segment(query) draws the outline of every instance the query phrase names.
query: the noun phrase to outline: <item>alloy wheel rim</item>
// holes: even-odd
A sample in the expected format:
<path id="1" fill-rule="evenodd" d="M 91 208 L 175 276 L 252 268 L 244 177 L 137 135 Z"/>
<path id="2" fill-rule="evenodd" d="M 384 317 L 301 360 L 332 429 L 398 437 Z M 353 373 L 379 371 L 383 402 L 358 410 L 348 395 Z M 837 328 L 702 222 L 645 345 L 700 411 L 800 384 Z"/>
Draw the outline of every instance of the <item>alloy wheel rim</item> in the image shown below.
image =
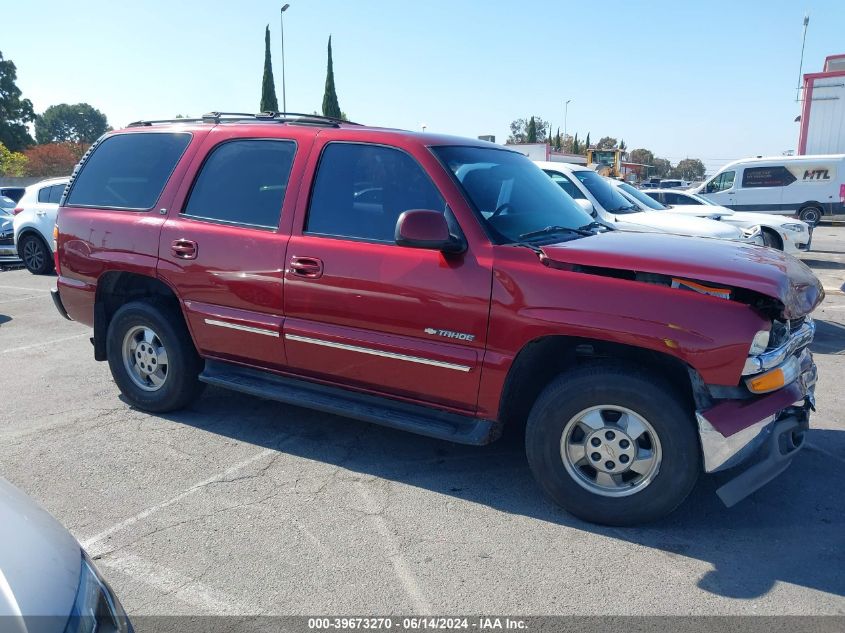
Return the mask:
<path id="1" fill-rule="evenodd" d="M 32 269 L 37 269 L 41 268 L 44 262 L 44 254 L 34 239 L 30 238 L 24 246 L 24 258 L 28 267 Z"/>
<path id="2" fill-rule="evenodd" d="M 136 386 L 145 391 L 152 392 L 157 391 L 162 388 L 166 381 L 168 373 L 168 359 L 167 352 L 161 340 L 154 330 L 146 326 L 135 326 L 128 330 L 124 338 L 122 349 L 122 355 L 125 368 L 130 378 Z"/>
<path id="3" fill-rule="evenodd" d="M 571 418 L 564 427 L 560 444 L 560 454 L 566 470 L 579 485 L 590 492 L 604 497 L 623 497 L 637 493 L 649 485 L 658 474 L 662 458 L 662 451 L 658 435 L 650 423 L 641 415 L 627 408 L 615 405 L 599 405 L 585 409 Z"/>

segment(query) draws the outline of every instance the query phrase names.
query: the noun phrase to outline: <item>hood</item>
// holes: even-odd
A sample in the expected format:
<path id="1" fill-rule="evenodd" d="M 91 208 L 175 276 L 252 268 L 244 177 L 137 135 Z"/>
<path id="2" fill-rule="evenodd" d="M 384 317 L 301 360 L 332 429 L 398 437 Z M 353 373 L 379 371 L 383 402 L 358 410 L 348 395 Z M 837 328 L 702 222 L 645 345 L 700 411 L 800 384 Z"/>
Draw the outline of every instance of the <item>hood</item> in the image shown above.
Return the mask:
<path id="1" fill-rule="evenodd" d="M 578 266 L 657 274 L 748 290 L 777 300 L 784 306 L 783 317 L 790 319 L 802 316 L 810 312 L 822 301 L 824 294 L 821 283 L 808 267 L 794 257 L 773 249 L 720 240 L 709 240 L 656 233 L 627 233 L 620 231 L 612 231 L 564 243 L 541 247 L 549 266 L 563 268 Z"/>
<path id="2" fill-rule="evenodd" d="M 4 616 L 31 615 L 67 616 L 70 612 L 78 587 L 82 557 L 81 547 L 70 533 L 48 513 L 27 496 L 4 479 L 0 478 L 0 574 L 0 621 Z"/>
<path id="3" fill-rule="evenodd" d="M 750 222 L 757 224 L 763 224 L 775 227 L 779 227 L 785 224 L 794 224 L 801 225 L 805 233 L 809 231 L 809 225 L 798 219 L 784 215 L 769 214 L 753 212 L 733 212 L 733 219 L 737 221 Z"/>
<path id="4" fill-rule="evenodd" d="M 655 231 L 689 236 L 712 237 L 722 239 L 742 239 L 742 231 L 736 227 L 705 218 L 668 213 L 664 211 L 645 211 L 634 213 L 617 215 L 615 225 L 622 230 L 637 230 L 648 229 Z"/>
<path id="5" fill-rule="evenodd" d="M 670 207 L 669 211 L 680 214 L 704 217 L 718 216 L 721 217 L 730 217 L 734 215 L 734 211 L 725 207 L 700 204 L 683 205 L 679 204 L 675 204 Z"/>

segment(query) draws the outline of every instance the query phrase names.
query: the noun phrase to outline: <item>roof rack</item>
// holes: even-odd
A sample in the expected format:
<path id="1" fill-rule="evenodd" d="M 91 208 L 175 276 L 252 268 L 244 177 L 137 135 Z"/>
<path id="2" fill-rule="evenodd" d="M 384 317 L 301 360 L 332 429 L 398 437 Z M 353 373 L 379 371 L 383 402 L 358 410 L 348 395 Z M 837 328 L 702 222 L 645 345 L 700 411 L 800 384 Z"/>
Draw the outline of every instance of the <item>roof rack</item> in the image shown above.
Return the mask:
<path id="1" fill-rule="evenodd" d="M 203 115 L 199 118 L 184 118 L 153 120 L 141 120 L 130 123 L 127 127 L 151 126 L 158 124 L 181 123 L 207 123 L 218 124 L 222 122 L 230 122 L 259 121 L 285 123 L 304 125 L 328 125 L 336 128 L 341 124 L 356 125 L 360 124 L 331 117 L 313 114 L 290 112 L 277 112 L 269 111 L 257 113 L 218 112 L 213 111 Z"/>

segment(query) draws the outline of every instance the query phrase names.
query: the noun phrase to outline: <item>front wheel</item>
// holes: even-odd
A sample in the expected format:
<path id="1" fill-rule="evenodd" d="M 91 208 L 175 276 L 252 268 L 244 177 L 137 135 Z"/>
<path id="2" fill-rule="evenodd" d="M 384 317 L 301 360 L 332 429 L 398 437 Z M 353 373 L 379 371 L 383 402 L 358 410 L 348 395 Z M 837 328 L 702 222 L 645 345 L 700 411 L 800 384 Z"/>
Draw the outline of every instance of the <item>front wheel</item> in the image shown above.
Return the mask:
<path id="1" fill-rule="evenodd" d="M 822 215 L 821 210 L 816 207 L 808 207 L 801 210 L 799 214 L 799 219 L 811 226 L 816 226 L 820 222 Z"/>
<path id="2" fill-rule="evenodd" d="M 197 379 L 202 367 L 202 361 L 197 354 L 181 316 L 162 304 L 154 303 L 131 302 L 121 307 L 114 315 L 109 325 L 106 342 L 108 362 L 114 379 L 123 394 L 135 407 L 150 412 L 168 412 L 185 407 L 200 394 L 204 385 Z"/>
<path id="3" fill-rule="evenodd" d="M 670 513 L 686 498 L 694 486 L 700 471 L 700 456 L 698 440 L 690 409 L 684 406 L 673 387 L 637 368 L 603 362 L 563 373 L 545 389 L 532 408 L 526 427 L 526 452 L 530 467 L 540 486 L 551 499 L 571 513 L 587 521 L 610 525 L 632 525 L 656 520 Z"/>

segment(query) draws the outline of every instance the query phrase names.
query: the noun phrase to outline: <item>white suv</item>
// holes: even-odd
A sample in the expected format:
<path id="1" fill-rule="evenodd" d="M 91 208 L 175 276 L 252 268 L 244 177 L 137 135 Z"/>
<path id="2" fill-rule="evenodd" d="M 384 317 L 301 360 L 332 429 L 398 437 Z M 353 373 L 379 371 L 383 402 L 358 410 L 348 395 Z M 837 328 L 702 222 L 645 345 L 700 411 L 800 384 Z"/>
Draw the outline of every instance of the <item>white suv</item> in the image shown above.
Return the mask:
<path id="1" fill-rule="evenodd" d="M 17 252 L 30 272 L 34 274 L 46 274 L 52 272 L 54 267 L 52 246 L 53 238 L 53 228 L 55 224 L 60 199 L 69 179 L 65 177 L 45 180 L 28 187 L 14 210 L 14 240 Z"/>

